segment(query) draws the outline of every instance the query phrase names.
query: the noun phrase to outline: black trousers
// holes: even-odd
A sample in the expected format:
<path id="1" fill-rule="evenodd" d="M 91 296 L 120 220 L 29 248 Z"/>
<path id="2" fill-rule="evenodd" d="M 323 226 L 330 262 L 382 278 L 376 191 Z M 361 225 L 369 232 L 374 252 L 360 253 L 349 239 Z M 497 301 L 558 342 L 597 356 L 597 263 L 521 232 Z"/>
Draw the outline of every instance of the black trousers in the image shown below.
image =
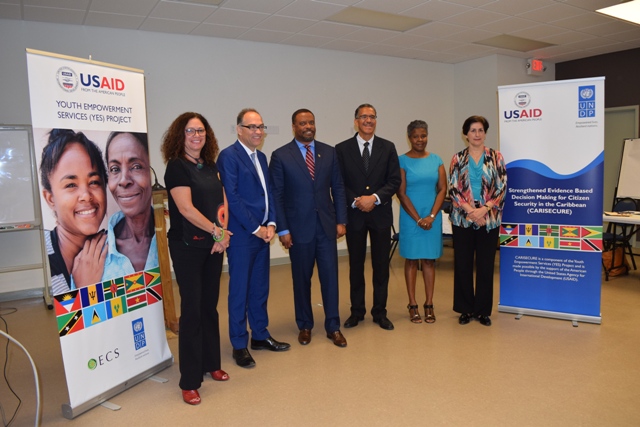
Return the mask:
<path id="1" fill-rule="evenodd" d="M 373 305 L 370 313 L 375 320 L 387 315 L 386 306 L 388 293 L 389 271 L 389 255 L 391 244 L 391 227 L 385 227 L 378 229 L 365 226 L 360 229 L 354 229 L 347 226 L 346 239 L 349 253 L 351 314 L 361 317 L 366 314 L 365 297 L 365 283 L 364 268 L 366 255 L 367 239 L 368 234 L 371 245 L 371 260 L 373 272 L 372 280 L 373 284 Z"/>
<path id="2" fill-rule="evenodd" d="M 170 253 L 181 297 L 181 313 L 179 323 L 179 364 L 181 376 L 179 385 L 182 390 L 189 390 L 198 389 L 202 383 L 204 373 L 219 370 L 221 366 L 219 320 L 217 309 L 223 260 L 223 254 L 219 253 L 210 254 L 210 249 L 187 246 L 183 241 L 169 240 Z"/>
<path id="3" fill-rule="evenodd" d="M 453 226 L 454 264 L 454 297 L 453 310 L 459 313 L 471 313 L 477 315 L 491 316 L 493 300 L 493 284 L 494 264 L 499 232 L 499 228 L 492 229 L 488 233 L 485 227 L 475 230 L 471 227 L 467 228 Z M 474 291 L 474 259 L 476 274 Z"/>

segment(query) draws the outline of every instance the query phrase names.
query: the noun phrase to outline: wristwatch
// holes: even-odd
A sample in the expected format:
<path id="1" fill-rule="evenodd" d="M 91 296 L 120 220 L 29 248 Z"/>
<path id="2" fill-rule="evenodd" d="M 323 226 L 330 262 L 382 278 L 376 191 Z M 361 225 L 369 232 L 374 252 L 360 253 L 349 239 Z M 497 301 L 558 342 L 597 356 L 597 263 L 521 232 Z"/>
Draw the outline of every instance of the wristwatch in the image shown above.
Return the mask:
<path id="1" fill-rule="evenodd" d="M 428 216 L 433 219 L 435 218 L 435 216 L 433 213 Z"/>

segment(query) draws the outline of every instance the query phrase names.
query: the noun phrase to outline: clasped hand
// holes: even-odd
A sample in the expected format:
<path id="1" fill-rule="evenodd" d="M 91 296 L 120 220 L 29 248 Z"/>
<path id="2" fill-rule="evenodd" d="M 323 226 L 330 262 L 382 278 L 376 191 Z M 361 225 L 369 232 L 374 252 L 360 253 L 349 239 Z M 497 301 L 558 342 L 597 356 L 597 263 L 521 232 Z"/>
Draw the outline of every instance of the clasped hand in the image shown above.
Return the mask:
<path id="1" fill-rule="evenodd" d="M 373 210 L 375 206 L 377 200 L 374 195 L 365 195 L 359 197 L 355 199 L 355 207 L 364 212 L 369 212 Z"/>
<path id="2" fill-rule="evenodd" d="M 222 253 L 229 247 L 230 243 L 230 237 L 234 234 L 228 230 L 224 230 L 224 235 L 221 241 L 218 242 L 214 242 L 214 244 L 211 251 L 211 254 L 216 253 Z"/>

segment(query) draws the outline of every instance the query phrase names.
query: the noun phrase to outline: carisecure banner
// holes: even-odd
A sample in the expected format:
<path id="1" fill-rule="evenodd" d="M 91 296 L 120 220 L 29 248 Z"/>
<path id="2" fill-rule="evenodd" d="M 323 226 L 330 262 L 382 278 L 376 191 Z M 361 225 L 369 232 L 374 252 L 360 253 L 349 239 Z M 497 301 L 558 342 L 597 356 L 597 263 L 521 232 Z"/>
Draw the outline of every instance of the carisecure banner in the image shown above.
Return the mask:
<path id="1" fill-rule="evenodd" d="M 32 121 L 35 149 L 40 175 L 41 200 L 54 306 L 68 389 L 69 403 L 62 406 L 63 416 L 72 418 L 171 365 L 174 360 L 167 345 L 162 304 L 162 291 L 151 199 L 151 181 L 147 134 L 144 73 L 140 70 L 28 49 L 27 58 Z"/>
<path id="2" fill-rule="evenodd" d="M 568 80 L 499 87 L 500 149 L 506 161 L 509 184 L 500 233 L 500 311 L 600 323 L 603 183 L 604 147 L 604 77 L 590 79 Z"/>

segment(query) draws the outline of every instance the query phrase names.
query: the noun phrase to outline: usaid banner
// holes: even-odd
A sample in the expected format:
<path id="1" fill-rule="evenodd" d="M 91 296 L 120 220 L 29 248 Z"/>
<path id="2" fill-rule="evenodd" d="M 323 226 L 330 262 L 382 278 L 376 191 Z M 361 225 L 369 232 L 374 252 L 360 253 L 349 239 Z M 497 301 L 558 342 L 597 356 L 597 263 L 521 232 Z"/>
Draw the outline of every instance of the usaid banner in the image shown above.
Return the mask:
<path id="1" fill-rule="evenodd" d="M 600 323 L 603 183 L 604 147 L 604 77 L 499 87 L 500 149 L 507 163 L 509 183 L 500 233 L 500 311 Z"/>
<path id="2" fill-rule="evenodd" d="M 173 361 L 166 339 L 162 300 L 162 280 L 159 267 L 151 198 L 152 190 L 147 132 L 144 74 L 139 70 L 27 49 L 28 78 L 35 149 L 38 165 L 45 240 L 51 277 L 51 289 L 70 402 L 62 407 L 63 416 L 72 418 L 171 365 Z"/>

